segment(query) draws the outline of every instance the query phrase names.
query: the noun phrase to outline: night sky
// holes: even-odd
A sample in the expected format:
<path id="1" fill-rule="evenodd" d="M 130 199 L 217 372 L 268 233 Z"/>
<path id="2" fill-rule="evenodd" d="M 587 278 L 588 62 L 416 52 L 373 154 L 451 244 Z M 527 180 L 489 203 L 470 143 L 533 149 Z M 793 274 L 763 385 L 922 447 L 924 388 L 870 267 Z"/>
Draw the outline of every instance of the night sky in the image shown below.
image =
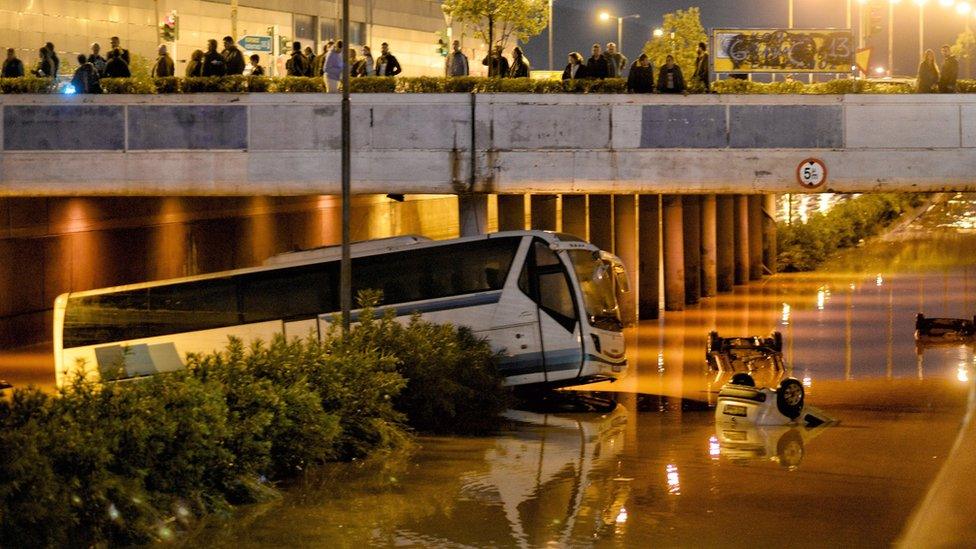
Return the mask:
<path id="1" fill-rule="evenodd" d="M 702 23 L 706 30 L 718 27 L 766 28 L 787 27 L 787 0 L 701 0 L 697 2 L 666 0 L 554 0 L 554 66 L 559 70 L 565 65 L 567 53 L 576 50 L 588 58 L 590 46 L 595 42 L 616 41 L 616 19 L 603 23 L 596 16 L 601 10 L 616 15 L 640 14 L 640 20 L 625 19 L 623 33 L 624 52 L 632 61 L 639 48 L 648 38 L 652 29 L 661 24 L 662 14 L 695 5 L 701 8 Z M 895 57 L 894 66 L 896 75 L 915 75 L 918 62 L 918 6 L 910 0 L 902 0 L 895 8 Z M 936 0 L 929 0 L 925 10 L 925 47 L 937 50 L 942 43 L 954 43 L 956 35 L 964 29 L 966 17 L 958 15 L 953 9 L 940 6 Z M 795 0 L 794 17 L 796 27 L 845 27 L 846 0 Z M 887 65 L 887 4 L 876 0 L 882 19 L 881 24 L 884 29 L 868 45 L 872 46 L 872 66 Z M 540 35 L 526 43 L 525 50 L 535 69 L 547 69 L 547 32 Z M 859 5 L 854 1 L 853 27 L 857 28 Z M 976 19 L 970 14 L 969 19 L 976 25 Z"/>

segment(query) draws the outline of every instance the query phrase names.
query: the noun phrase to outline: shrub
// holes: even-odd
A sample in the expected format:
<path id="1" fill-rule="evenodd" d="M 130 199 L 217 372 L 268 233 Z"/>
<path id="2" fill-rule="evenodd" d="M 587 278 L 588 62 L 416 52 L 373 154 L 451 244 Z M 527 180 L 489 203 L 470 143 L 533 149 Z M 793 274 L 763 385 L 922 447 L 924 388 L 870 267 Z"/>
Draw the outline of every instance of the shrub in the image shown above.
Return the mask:
<path id="1" fill-rule="evenodd" d="M 242 93 L 248 91 L 247 84 L 247 77 L 239 75 L 231 75 L 233 76 L 215 77 L 187 77 L 183 79 L 181 91 L 184 93 Z"/>
<path id="2" fill-rule="evenodd" d="M 306 77 L 286 76 L 274 79 L 274 85 L 270 91 L 277 92 L 308 93 L 322 93 L 326 92 L 325 84 L 322 78 L 316 77 Z"/>
<path id="3" fill-rule="evenodd" d="M 156 90 L 156 92 L 161 94 L 180 93 L 182 92 L 182 86 L 183 78 L 173 76 L 171 77 L 157 77 L 153 79 Z"/>
<path id="4" fill-rule="evenodd" d="M 157 90 L 156 85 L 153 79 L 130 77 L 128 78 L 100 78 L 99 83 L 103 93 L 110 94 L 154 94 Z"/>
<path id="5" fill-rule="evenodd" d="M 396 92 L 398 83 L 396 78 L 390 77 L 377 77 L 359 77 L 350 79 L 350 93 L 392 93 Z"/>
<path id="6" fill-rule="evenodd" d="M 861 240 L 876 233 L 911 208 L 918 206 L 922 200 L 921 195 L 910 193 L 880 193 L 861 195 L 836 205 L 824 214 L 817 213 L 810 216 L 807 223 L 778 224 L 777 245 L 779 249 L 777 263 L 780 271 L 789 272 L 814 270 L 833 253 L 840 249 L 857 245 Z"/>
<path id="7" fill-rule="evenodd" d="M 41 78 L 33 76 L 26 76 L 15 78 L 0 78 L 0 93 L 7 94 L 46 94 L 55 92 L 54 82 L 52 78 Z"/>

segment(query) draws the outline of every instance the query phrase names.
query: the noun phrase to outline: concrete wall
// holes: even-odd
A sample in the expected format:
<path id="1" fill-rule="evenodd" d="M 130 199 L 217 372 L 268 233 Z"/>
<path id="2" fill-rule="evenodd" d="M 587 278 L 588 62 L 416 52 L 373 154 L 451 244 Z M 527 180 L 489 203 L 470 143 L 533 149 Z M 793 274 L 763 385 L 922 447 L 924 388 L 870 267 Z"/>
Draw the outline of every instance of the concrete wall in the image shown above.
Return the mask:
<path id="1" fill-rule="evenodd" d="M 452 193 L 462 191 L 509 193 L 762 193 L 809 192 L 796 182 L 796 166 L 810 155 L 822 159 L 828 168 L 828 183 L 815 191 L 860 192 L 879 190 L 976 190 L 976 95 L 832 96 L 693 96 L 571 95 L 363 94 L 352 97 L 353 187 L 356 193 Z M 339 189 L 339 97 L 319 94 L 204 94 L 179 96 L 0 96 L 0 195 L 223 194 L 336 194 Z M 472 145 L 476 168 L 471 171 Z"/>

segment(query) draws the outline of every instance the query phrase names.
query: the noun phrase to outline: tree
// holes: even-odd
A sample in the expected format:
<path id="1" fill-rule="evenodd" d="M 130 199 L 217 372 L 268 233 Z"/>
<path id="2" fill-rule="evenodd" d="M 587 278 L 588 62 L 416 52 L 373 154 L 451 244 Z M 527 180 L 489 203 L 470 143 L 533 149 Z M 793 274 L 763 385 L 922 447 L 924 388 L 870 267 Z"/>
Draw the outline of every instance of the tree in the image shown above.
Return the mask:
<path id="1" fill-rule="evenodd" d="M 686 10 L 679 10 L 664 15 L 661 36 L 654 35 L 645 45 L 644 50 L 657 68 L 663 66 L 667 55 L 673 55 L 685 78 L 686 82 L 690 82 L 693 73 L 696 56 L 696 49 L 699 42 L 706 42 L 707 37 L 700 21 L 700 12 L 698 7 L 691 7 Z"/>
<path id="2" fill-rule="evenodd" d="M 485 42 L 490 49 L 492 44 L 500 45 L 504 48 L 511 37 L 523 42 L 540 33 L 546 28 L 548 21 L 548 0 L 444 0 L 442 7 L 443 12 L 454 21 L 469 25 L 473 29 L 475 37 Z"/>

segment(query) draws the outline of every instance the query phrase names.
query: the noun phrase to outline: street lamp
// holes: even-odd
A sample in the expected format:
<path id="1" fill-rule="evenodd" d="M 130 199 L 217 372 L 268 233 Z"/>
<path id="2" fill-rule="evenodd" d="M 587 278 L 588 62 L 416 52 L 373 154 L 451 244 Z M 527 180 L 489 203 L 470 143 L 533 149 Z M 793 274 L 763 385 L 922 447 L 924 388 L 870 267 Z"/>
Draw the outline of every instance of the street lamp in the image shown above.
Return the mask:
<path id="1" fill-rule="evenodd" d="M 919 59 L 921 59 L 924 55 L 924 8 L 927 0 L 914 0 L 918 7 L 919 12 L 918 19 L 919 51 L 920 52 Z"/>
<path id="2" fill-rule="evenodd" d="M 548 0 L 548 70 L 553 72 L 553 4 L 554 0 Z"/>
<path id="3" fill-rule="evenodd" d="M 653 36 L 659 38 L 663 36 L 664 32 L 665 31 L 661 28 L 655 28 L 653 31 Z"/>
<path id="4" fill-rule="evenodd" d="M 607 12 L 601 12 L 599 15 L 599 19 L 605 22 L 615 18 L 617 21 L 617 46 L 619 53 L 624 51 L 622 40 L 622 26 L 623 20 L 630 18 L 640 18 L 640 14 L 632 14 L 620 17 L 613 16 Z"/>
<path id="5" fill-rule="evenodd" d="M 956 10 L 958 14 L 963 15 L 967 15 L 971 10 L 971 5 L 967 2 L 961 2 L 956 5 Z"/>

